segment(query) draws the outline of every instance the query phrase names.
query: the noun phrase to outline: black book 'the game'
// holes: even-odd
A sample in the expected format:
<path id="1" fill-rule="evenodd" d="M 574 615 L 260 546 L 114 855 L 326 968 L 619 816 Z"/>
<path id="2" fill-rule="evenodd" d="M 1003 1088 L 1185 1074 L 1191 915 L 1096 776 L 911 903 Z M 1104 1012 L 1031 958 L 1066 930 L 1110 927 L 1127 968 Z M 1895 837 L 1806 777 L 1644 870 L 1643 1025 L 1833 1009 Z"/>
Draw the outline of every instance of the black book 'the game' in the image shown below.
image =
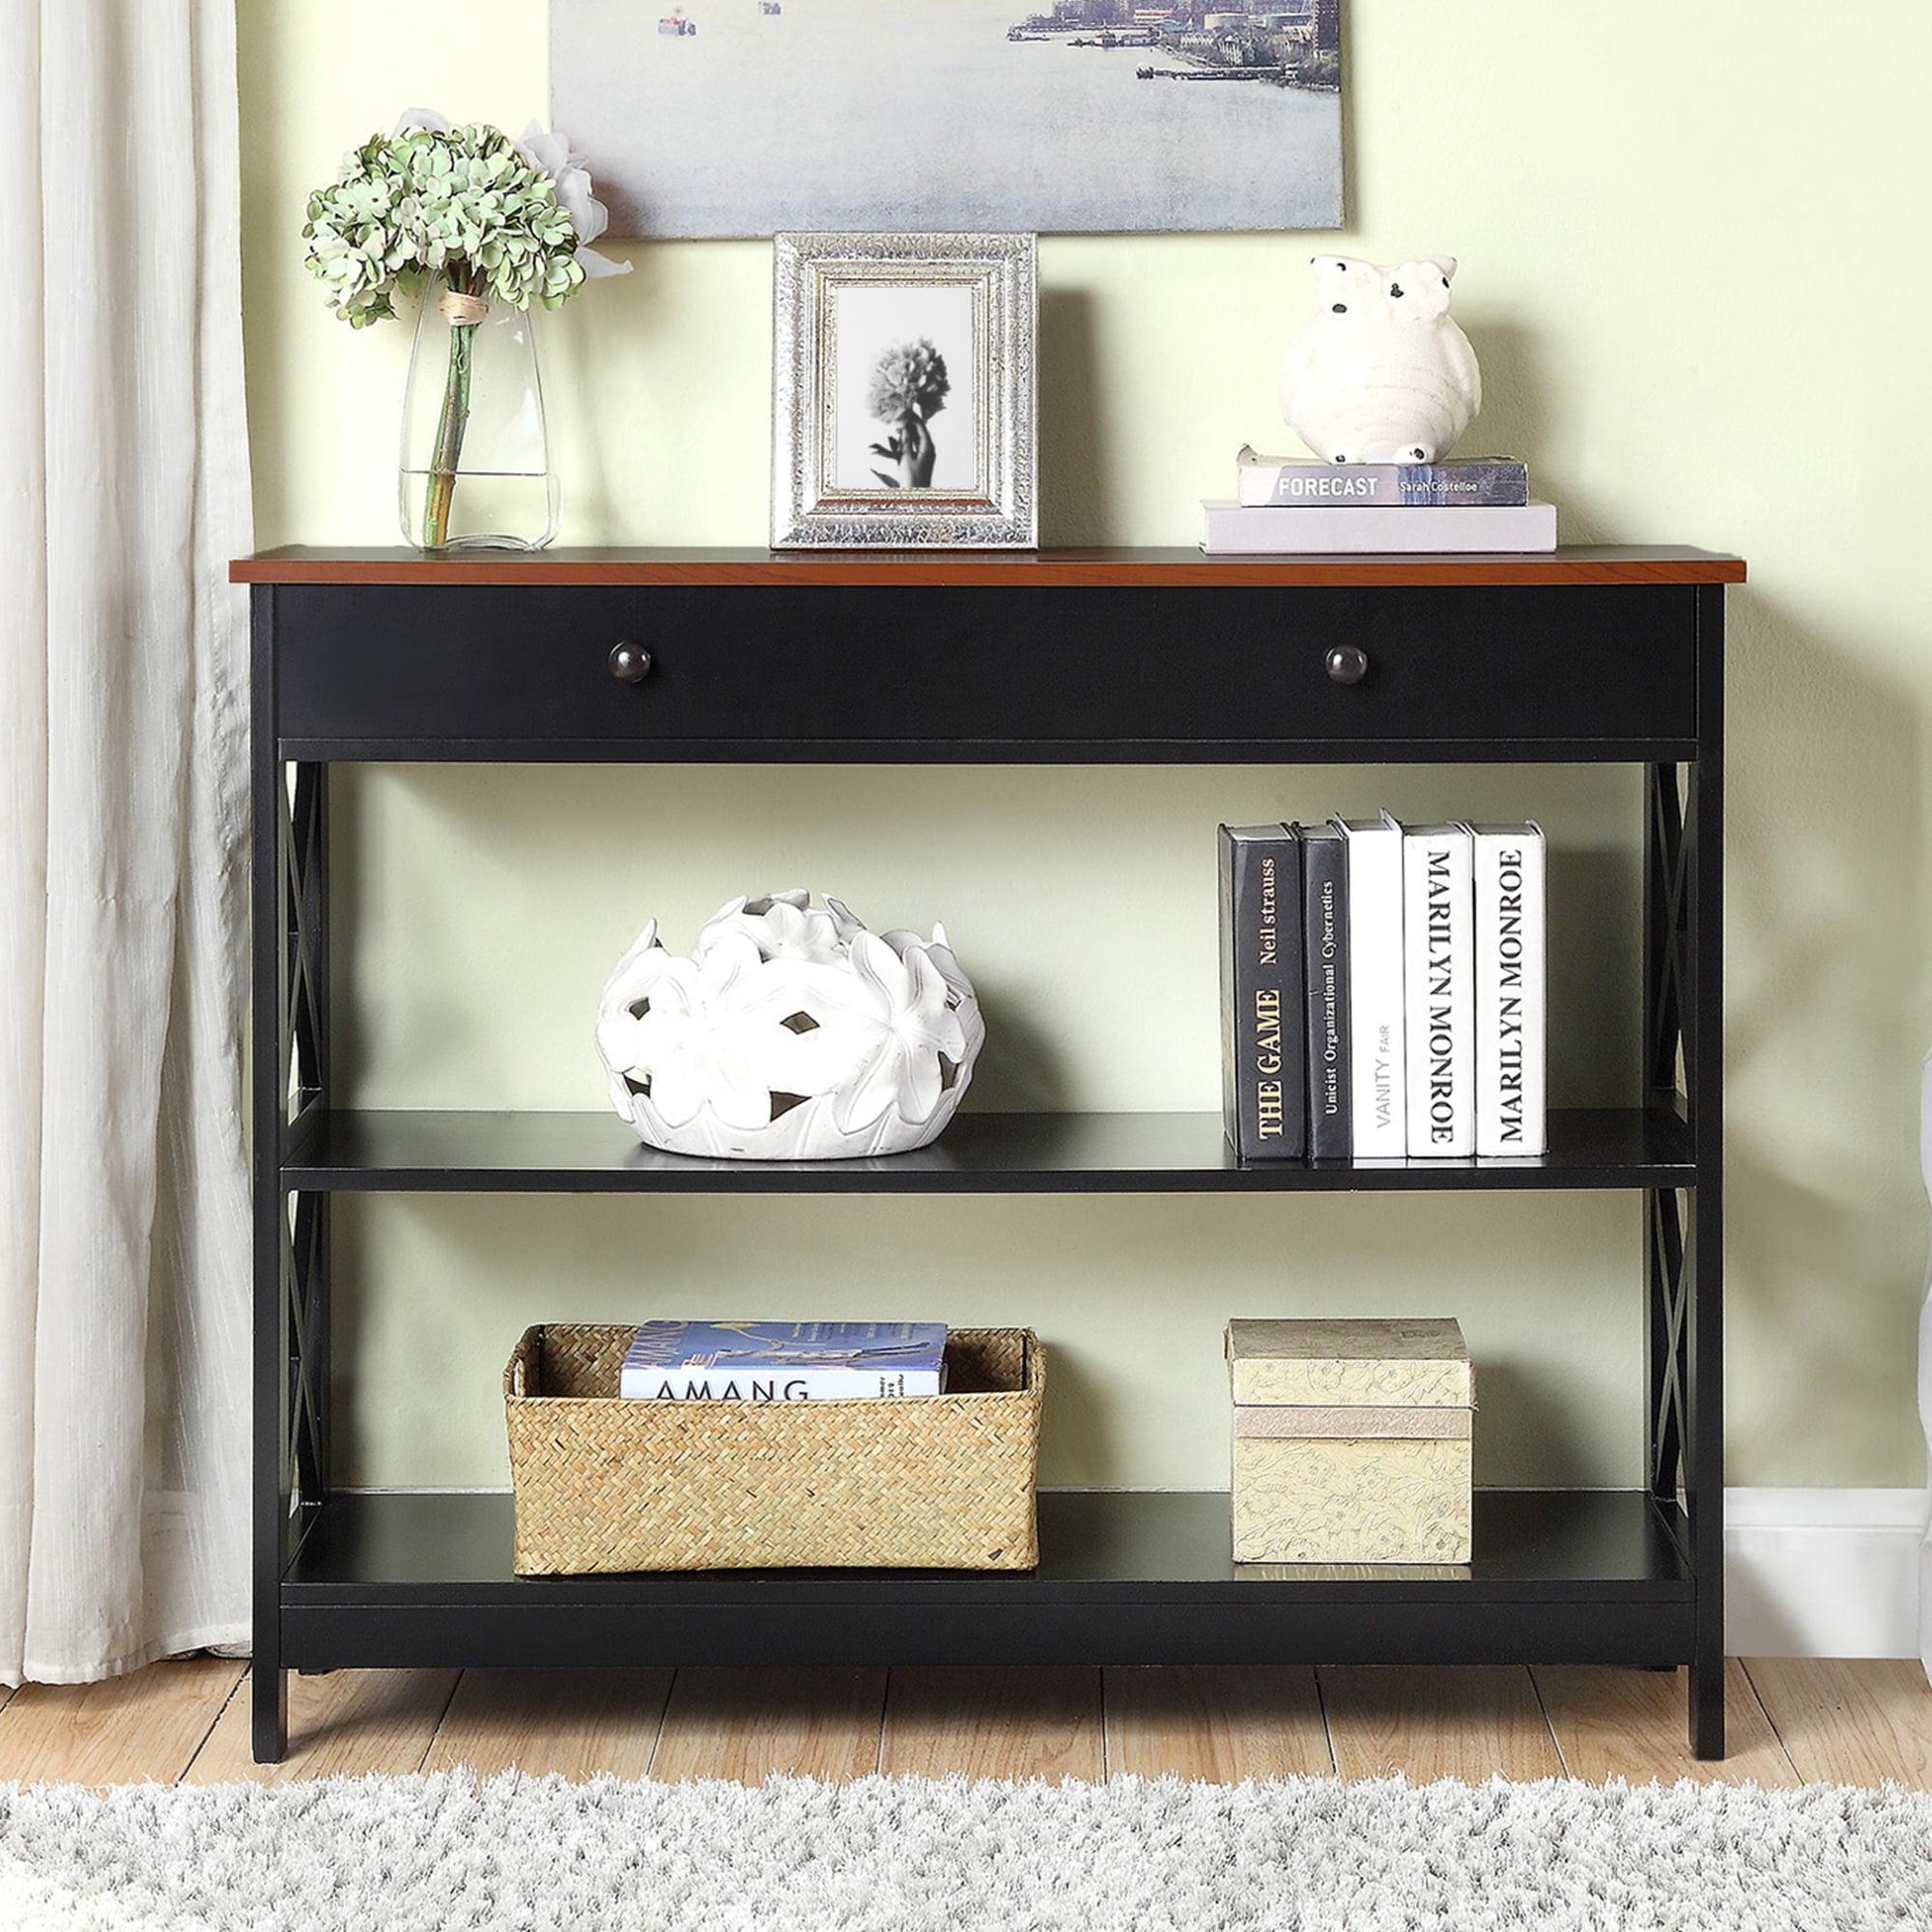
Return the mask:
<path id="1" fill-rule="evenodd" d="M 1349 999 L 1349 874 L 1347 849 L 1339 831 L 1327 828 L 1299 828 L 1303 869 L 1306 1044 L 1310 1155 L 1321 1159 L 1347 1159 L 1352 1156 L 1351 1051 Z"/>
<path id="2" fill-rule="evenodd" d="M 1293 828 L 1275 825 L 1220 829 L 1220 911 L 1224 1122 L 1229 1142 L 1241 1159 L 1301 1158 L 1306 1152 L 1305 1047 L 1302 890 L 1299 841 Z"/>

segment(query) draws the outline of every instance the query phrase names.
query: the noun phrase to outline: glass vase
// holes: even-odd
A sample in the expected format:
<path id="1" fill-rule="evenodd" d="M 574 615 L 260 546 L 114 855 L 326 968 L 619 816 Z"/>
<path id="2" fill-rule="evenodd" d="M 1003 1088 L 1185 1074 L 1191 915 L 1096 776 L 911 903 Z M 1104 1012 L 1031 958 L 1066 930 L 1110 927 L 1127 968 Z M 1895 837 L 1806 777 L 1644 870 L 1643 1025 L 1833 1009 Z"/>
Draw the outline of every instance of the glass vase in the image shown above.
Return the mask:
<path id="1" fill-rule="evenodd" d="M 450 288 L 439 277 L 424 295 L 413 339 L 405 396 L 399 483 L 399 511 L 405 539 L 426 551 L 482 548 L 538 550 L 555 538 L 560 515 L 560 488 L 551 465 L 533 313 Z"/>

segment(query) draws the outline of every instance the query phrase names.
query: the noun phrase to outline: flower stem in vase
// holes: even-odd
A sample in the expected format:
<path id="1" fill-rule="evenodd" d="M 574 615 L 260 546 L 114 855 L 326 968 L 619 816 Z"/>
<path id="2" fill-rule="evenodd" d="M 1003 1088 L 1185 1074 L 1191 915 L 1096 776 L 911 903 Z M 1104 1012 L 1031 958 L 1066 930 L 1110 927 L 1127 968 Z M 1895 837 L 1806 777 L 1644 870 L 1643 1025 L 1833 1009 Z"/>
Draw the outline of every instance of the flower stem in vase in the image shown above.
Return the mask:
<path id="1" fill-rule="evenodd" d="M 424 507 L 423 543 L 426 549 L 437 550 L 446 546 L 452 500 L 469 412 L 474 328 L 481 316 L 458 312 L 477 305 L 482 298 L 470 296 L 455 286 L 440 300 L 450 320 L 447 374 L 442 403 L 439 415 Z"/>

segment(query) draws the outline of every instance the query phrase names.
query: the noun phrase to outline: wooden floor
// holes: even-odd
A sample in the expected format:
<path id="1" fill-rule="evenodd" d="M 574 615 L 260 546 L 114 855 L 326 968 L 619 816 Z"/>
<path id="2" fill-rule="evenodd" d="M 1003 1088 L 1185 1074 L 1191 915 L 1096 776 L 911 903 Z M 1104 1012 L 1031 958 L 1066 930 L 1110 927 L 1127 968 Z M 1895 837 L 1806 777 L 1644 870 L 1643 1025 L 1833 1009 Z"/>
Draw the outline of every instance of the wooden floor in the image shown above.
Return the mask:
<path id="1" fill-rule="evenodd" d="M 1686 1751 L 1682 1675 L 1588 1667 L 1178 1669 L 640 1670 L 619 1673 L 355 1672 L 291 1680 L 292 1750 L 283 1766 L 260 1769 L 248 1757 L 249 1687 L 242 1663 L 198 1657 L 96 1686 L 0 1688 L 0 1782 L 272 1779 L 452 1767 L 673 1779 L 714 1776 L 755 1782 L 781 1771 L 841 1780 L 872 1772 L 1085 1779 L 1167 1773 L 1217 1781 L 1282 1775 L 1539 1777 L 1714 1778 L 1773 1784 L 1823 1781 L 1932 1788 L 1932 1691 L 1917 1662 L 1757 1660 L 1729 1665 L 1730 1755 L 1723 1764 L 1698 1765 Z"/>

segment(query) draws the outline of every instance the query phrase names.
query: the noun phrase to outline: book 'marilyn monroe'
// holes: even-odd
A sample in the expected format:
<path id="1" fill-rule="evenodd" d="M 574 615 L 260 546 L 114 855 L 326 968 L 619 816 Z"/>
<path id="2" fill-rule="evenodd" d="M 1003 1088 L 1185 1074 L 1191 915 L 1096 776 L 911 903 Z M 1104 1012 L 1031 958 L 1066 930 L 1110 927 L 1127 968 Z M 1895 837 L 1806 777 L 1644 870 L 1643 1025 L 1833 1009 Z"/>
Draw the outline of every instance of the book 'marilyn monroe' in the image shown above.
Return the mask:
<path id="1" fill-rule="evenodd" d="M 640 1325 L 621 1369 L 619 1393 L 623 1399 L 659 1401 L 737 1400 L 763 1402 L 872 1399 L 937 1395 L 944 1390 L 945 1324 L 925 1322 L 817 1322 L 654 1321 Z"/>
<path id="2" fill-rule="evenodd" d="M 1534 822 L 1516 826 L 1472 826 L 1476 968 L 1476 1151 L 1479 1156 L 1536 1156 L 1547 1152 L 1546 1088 L 1546 947 L 1545 839 Z"/>
<path id="3" fill-rule="evenodd" d="M 1405 923 L 1408 1145 L 1409 1156 L 1468 1157 L 1474 1153 L 1474 1038 L 1472 838 L 1465 825 L 1446 824 L 1406 828 L 1404 844 Z"/>
<path id="4" fill-rule="evenodd" d="M 1292 828 L 1277 824 L 1219 829 L 1220 965 L 1224 1121 L 1228 1139 L 1239 1158 L 1300 1158 L 1306 1151 L 1302 938 L 1303 913 L 1299 842 Z"/>

